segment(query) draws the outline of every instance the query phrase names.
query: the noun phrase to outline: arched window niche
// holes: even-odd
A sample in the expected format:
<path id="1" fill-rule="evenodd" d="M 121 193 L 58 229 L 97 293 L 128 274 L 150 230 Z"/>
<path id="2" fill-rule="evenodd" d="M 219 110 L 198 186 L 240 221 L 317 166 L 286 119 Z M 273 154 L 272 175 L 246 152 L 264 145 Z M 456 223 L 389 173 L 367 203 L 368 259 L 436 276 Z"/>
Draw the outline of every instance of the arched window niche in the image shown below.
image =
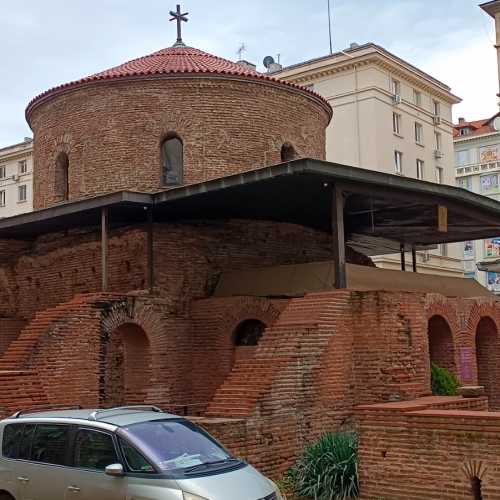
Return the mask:
<path id="1" fill-rule="evenodd" d="M 298 158 L 297 152 L 292 144 L 288 142 L 286 142 L 282 145 L 281 150 L 281 160 L 282 162 L 286 162 L 294 160 Z"/>
<path id="2" fill-rule="evenodd" d="M 60 152 L 57 157 L 55 164 L 55 194 L 59 201 L 65 201 L 69 199 L 69 156 L 64 152 Z"/>
<path id="3" fill-rule="evenodd" d="M 162 176 L 162 184 L 166 186 L 173 186 L 182 184 L 183 180 L 183 143 L 180 137 L 175 133 L 169 133 L 165 138 L 161 144 Z"/>

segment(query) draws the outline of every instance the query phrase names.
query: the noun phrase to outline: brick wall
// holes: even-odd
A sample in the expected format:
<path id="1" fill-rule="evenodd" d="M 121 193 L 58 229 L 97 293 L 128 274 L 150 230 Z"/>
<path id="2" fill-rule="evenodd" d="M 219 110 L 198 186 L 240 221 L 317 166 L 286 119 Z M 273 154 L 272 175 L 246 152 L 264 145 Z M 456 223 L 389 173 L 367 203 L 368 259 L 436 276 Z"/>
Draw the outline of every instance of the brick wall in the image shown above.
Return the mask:
<path id="1" fill-rule="evenodd" d="M 182 139 L 184 146 L 184 183 L 192 183 L 281 162 L 280 155 L 282 145 L 287 141 L 293 145 L 299 156 L 325 159 L 325 130 L 330 118 L 325 105 L 300 91 L 261 81 L 239 81 L 226 78 L 173 78 L 112 82 L 103 82 L 64 93 L 38 106 L 32 113 L 31 123 L 34 134 L 34 209 L 44 208 L 60 200 L 56 187 L 56 160 L 62 151 L 69 157 L 69 200 L 122 190 L 153 191 L 161 188 L 161 169 L 160 144 L 169 132 L 175 132 Z"/>
<path id="2" fill-rule="evenodd" d="M 18 336 L 23 327 L 25 326 L 26 322 L 22 320 L 5 318 L 0 318 L 0 355 L 1 357 L 11 343 L 11 342 L 15 340 Z"/>
<path id="3" fill-rule="evenodd" d="M 359 467 L 362 499 L 470 499 L 479 498 L 500 499 L 500 482 L 498 478 L 500 467 L 500 413 L 481 411 L 485 409 L 484 401 L 464 400 L 455 405 L 455 409 L 446 410 L 430 408 L 419 410 L 418 405 L 410 405 L 406 408 L 391 408 L 387 405 L 380 405 L 376 408 L 363 408 L 357 412 L 360 434 Z M 480 480 L 482 497 L 473 495 L 473 482 Z"/>

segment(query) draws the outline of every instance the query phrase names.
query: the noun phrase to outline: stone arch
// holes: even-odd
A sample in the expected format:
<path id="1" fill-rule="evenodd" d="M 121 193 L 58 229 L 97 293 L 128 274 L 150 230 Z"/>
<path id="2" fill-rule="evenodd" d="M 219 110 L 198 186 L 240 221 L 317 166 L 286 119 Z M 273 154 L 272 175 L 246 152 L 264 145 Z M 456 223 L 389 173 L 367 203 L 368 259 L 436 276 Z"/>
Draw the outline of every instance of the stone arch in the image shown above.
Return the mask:
<path id="1" fill-rule="evenodd" d="M 477 377 L 478 385 L 484 386 L 486 395 L 489 397 L 491 408 L 498 408 L 500 401 L 500 388 L 498 382 L 498 365 L 500 361 L 500 354 L 498 338 L 498 329 L 496 324 L 492 318 L 484 315 L 477 324 L 475 334 L 475 346 L 477 369 Z"/>
<path id="2" fill-rule="evenodd" d="M 428 334 L 429 356 L 430 363 L 434 363 L 441 367 L 445 368 L 457 375 L 457 368 L 455 354 L 455 346 L 452 331 L 448 322 L 442 315 L 432 315 L 428 321 Z"/>
<path id="3" fill-rule="evenodd" d="M 103 382 L 102 386 L 101 401 L 103 406 L 120 406 L 128 404 L 141 404 L 146 403 L 148 393 L 151 383 L 151 346 L 146 332 L 137 324 L 130 322 L 121 325 L 113 331 L 109 337 L 105 347 L 101 377 Z"/>
<path id="4" fill-rule="evenodd" d="M 172 387 L 163 381 L 168 378 L 171 367 L 171 358 L 164 356 L 168 350 L 166 343 L 168 338 L 165 334 L 161 315 L 152 304 L 134 297 L 129 297 L 114 303 L 106 312 L 101 322 L 101 360 L 100 393 L 105 393 L 106 382 L 104 376 L 106 368 L 106 360 L 112 361 L 107 354 L 107 347 L 121 349 L 124 353 L 128 346 L 130 354 L 144 364 L 143 377 L 149 383 L 139 386 L 130 378 L 131 383 L 129 393 L 125 395 L 136 403 L 139 397 L 143 399 L 138 403 L 156 404 L 160 406 L 170 404 Z M 135 396 L 131 389 L 137 389 Z M 119 355 L 115 362 L 119 363 L 120 359 Z M 135 370 L 130 374 L 135 377 Z"/>
<path id="5" fill-rule="evenodd" d="M 235 362 L 241 359 L 251 359 L 256 353 L 258 345 L 264 334 L 267 325 L 261 320 L 249 318 L 240 322 L 234 331 L 232 336 L 234 349 L 234 362 Z"/>

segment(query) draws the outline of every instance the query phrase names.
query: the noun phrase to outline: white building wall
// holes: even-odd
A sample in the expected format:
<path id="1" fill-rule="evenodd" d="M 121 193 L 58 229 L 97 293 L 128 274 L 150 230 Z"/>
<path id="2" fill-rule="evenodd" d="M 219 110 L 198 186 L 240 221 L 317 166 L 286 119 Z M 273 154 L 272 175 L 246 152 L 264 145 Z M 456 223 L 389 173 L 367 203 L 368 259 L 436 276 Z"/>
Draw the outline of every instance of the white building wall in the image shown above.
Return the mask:
<path id="1" fill-rule="evenodd" d="M 33 211 L 33 149 L 31 140 L 26 140 L 25 142 L 4 148 L 0 149 L 0 218 L 9 217 L 23 213 L 29 212 Z M 21 165 L 26 161 L 26 171 L 22 172 Z"/>

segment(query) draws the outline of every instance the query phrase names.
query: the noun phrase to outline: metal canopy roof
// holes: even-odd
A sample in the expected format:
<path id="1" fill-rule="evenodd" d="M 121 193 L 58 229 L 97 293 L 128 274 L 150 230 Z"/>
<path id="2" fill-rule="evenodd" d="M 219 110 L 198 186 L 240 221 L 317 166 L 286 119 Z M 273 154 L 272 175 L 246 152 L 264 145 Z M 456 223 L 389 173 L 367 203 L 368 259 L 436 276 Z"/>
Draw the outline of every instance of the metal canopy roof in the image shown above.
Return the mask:
<path id="1" fill-rule="evenodd" d="M 240 218 L 294 223 L 331 233 L 332 196 L 333 186 L 338 185 L 346 195 L 344 218 L 347 244 L 368 255 L 398 252 L 402 242 L 408 250 L 413 246 L 420 247 L 441 243 L 487 238 L 500 235 L 500 202 L 461 189 L 318 160 L 302 159 L 288 163 L 277 165 L 187 186 L 167 190 L 153 194 L 122 192 L 82 201 L 64 204 L 44 210 L 0 220 L 0 238 L 30 238 L 40 234 L 74 227 L 98 225 L 101 208 L 109 208 L 109 219 L 112 224 L 127 224 L 146 220 L 145 207 L 154 206 L 154 221 L 183 223 L 192 220 Z M 438 206 L 447 207 L 447 232 L 438 230 Z"/>

